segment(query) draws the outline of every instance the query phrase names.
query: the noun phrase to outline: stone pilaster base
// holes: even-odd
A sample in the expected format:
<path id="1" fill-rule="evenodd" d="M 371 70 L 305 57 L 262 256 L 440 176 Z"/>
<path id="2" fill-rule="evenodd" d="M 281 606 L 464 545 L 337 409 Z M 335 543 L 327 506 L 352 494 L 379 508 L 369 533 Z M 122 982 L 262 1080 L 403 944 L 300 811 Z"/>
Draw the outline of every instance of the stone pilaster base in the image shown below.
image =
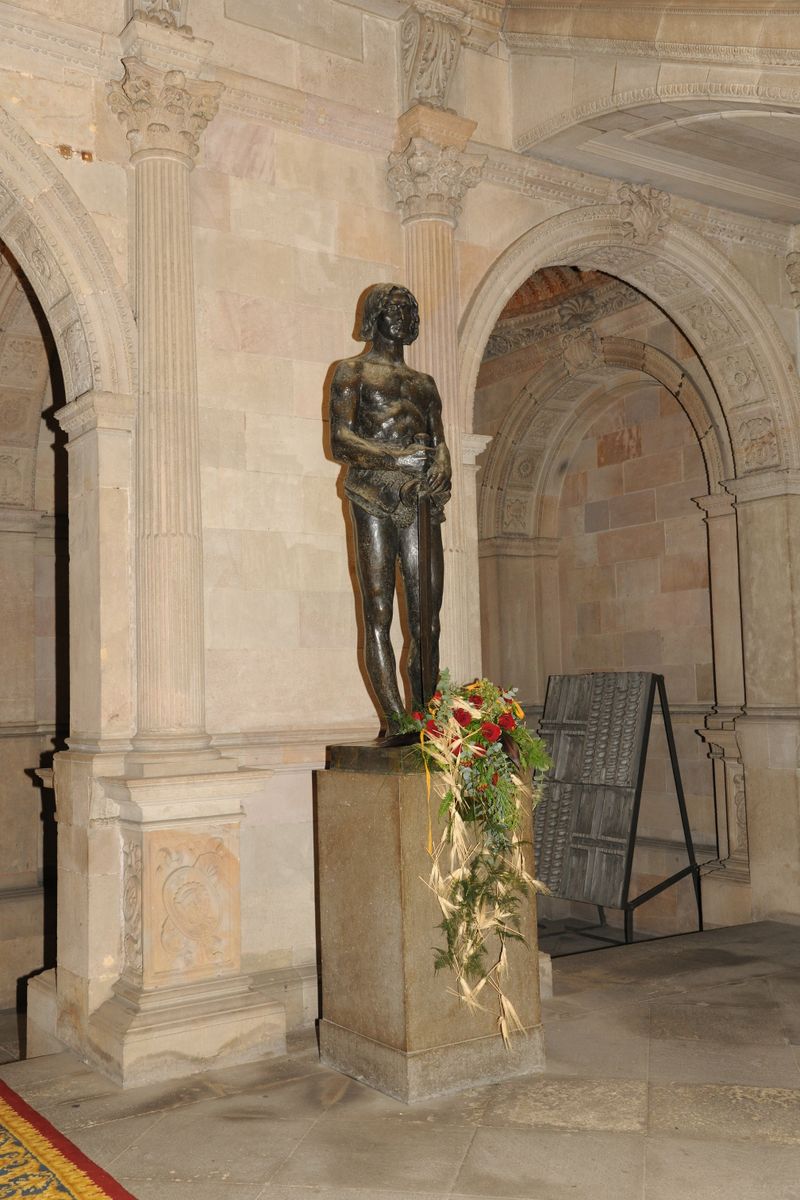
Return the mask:
<path id="1" fill-rule="evenodd" d="M 429 809 L 424 772 L 413 750 L 366 747 L 331 747 L 329 770 L 317 773 L 317 796 L 322 987 L 321 1057 L 324 1063 L 407 1102 L 543 1069 L 544 1059 L 540 1012 L 535 907 L 532 897 L 521 909 L 522 930 L 528 945 L 510 944 L 507 990 L 528 1035 L 514 1034 L 508 1050 L 501 1039 L 490 996 L 485 1011 L 471 1012 L 453 992 L 453 980 L 445 971 L 435 974 L 433 949 L 441 940 L 439 904 L 426 885 L 431 863 L 426 850 Z M 435 831 L 438 798 L 432 793 L 429 804 Z"/>
<path id="2" fill-rule="evenodd" d="M 164 988 L 152 993 L 139 993 L 121 981 L 115 986 L 115 994 L 90 1017 L 88 1054 L 105 1073 L 124 1087 L 140 1085 L 285 1053 L 285 1014 L 281 1004 L 266 1001 L 251 989 L 251 982 L 246 975 L 172 988 Z"/>

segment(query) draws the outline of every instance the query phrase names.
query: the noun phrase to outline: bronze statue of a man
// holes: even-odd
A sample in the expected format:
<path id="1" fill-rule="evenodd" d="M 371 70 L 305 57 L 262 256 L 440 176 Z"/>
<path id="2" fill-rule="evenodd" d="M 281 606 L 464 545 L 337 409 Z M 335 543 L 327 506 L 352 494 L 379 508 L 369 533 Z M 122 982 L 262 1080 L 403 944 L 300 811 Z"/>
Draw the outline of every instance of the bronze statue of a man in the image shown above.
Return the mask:
<path id="1" fill-rule="evenodd" d="M 404 361 L 404 347 L 416 339 L 419 327 L 418 303 L 408 289 L 389 283 L 373 286 L 365 296 L 360 337 L 370 344 L 366 352 L 338 363 L 333 377 L 330 396 L 331 441 L 334 458 L 348 467 L 344 488 L 350 504 L 354 524 L 358 575 L 364 613 L 366 668 L 381 710 L 383 728 L 391 734 L 399 728 L 404 706 L 398 685 L 395 658 L 390 639 L 397 563 L 399 559 L 410 632 L 409 677 L 414 708 L 423 710 L 438 677 L 439 614 L 443 595 L 443 559 L 441 525 L 450 492 L 451 465 L 443 431 L 441 399 L 432 377 L 410 368 Z M 423 670 L 421 647 L 426 646 L 429 662 Z"/>

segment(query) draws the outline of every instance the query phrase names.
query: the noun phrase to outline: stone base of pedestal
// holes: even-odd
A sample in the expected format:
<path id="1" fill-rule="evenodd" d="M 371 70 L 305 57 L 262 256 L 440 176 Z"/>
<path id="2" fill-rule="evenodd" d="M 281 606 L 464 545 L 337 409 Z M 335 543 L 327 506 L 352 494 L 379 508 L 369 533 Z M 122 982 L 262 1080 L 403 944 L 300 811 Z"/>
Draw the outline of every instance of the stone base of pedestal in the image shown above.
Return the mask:
<path id="1" fill-rule="evenodd" d="M 501 1081 L 517 1075 L 524 1075 L 544 1069 L 544 1047 L 542 1026 L 529 1029 L 525 1036 L 515 1034 L 509 1048 L 495 1035 L 409 1052 L 374 1041 L 322 1019 L 319 1025 L 321 1062 L 408 1104 L 444 1093 Z"/>
<path id="2" fill-rule="evenodd" d="M 121 982 L 116 985 L 115 994 L 90 1017 L 88 1054 L 100 1069 L 123 1087 L 136 1086 L 286 1053 L 285 1014 L 282 1005 L 266 1001 L 251 989 L 249 978 L 238 976 L 147 993 L 138 993 Z"/>
<path id="3" fill-rule="evenodd" d="M 472 1012 L 454 994 L 452 977 L 434 971 L 433 947 L 442 941 L 439 904 L 425 884 L 431 867 L 427 847 L 429 808 L 425 777 L 415 750 L 366 747 L 330 747 L 328 771 L 316 773 L 322 985 L 321 1061 L 403 1101 L 408 1102 L 543 1069 L 544 1057 L 541 1025 L 534 897 L 524 904 L 521 916 L 526 945 L 511 943 L 506 989 L 528 1034 L 515 1034 L 508 1050 L 499 1034 L 491 993 L 482 995 L 488 1011 Z M 431 794 L 430 809 L 436 838 L 437 796 Z"/>

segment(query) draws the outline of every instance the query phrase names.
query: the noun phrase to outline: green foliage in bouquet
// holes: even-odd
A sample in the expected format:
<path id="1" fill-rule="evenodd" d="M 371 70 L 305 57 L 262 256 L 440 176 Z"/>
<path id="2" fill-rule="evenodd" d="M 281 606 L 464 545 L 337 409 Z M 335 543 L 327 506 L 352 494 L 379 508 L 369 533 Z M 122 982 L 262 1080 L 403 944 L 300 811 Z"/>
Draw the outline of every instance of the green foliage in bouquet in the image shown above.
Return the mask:
<path id="1" fill-rule="evenodd" d="M 512 1002 L 504 990 L 507 967 L 507 942 L 525 939 L 521 929 L 521 902 L 531 891 L 545 890 L 526 870 L 521 833 L 525 806 L 532 812 L 539 794 L 537 781 L 551 764 L 543 742 L 528 731 L 514 690 L 503 689 L 483 678 L 455 688 L 445 670 L 426 713 L 414 713 L 411 720 L 418 731 L 430 789 L 431 778 L 440 799 L 439 817 L 444 829 L 435 847 L 430 829 L 428 850 L 433 863 L 428 883 L 440 905 L 445 945 L 435 952 L 435 969 L 449 968 L 455 975 L 457 996 L 473 1009 L 485 1009 L 480 995 L 494 993 L 500 1031 L 507 1045 L 510 1032 L 523 1028 Z"/>

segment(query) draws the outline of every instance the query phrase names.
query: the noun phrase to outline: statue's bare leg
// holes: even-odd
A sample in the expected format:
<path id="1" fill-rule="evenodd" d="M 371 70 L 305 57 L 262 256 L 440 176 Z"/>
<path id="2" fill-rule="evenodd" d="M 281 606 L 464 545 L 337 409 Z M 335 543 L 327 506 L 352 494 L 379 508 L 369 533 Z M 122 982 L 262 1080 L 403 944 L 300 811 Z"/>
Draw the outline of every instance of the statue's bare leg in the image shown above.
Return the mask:
<path id="1" fill-rule="evenodd" d="M 399 543 L 398 529 L 391 519 L 373 516 L 351 502 L 355 532 L 357 571 L 362 601 L 365 630 L 365 657 L 367 672 L 382 711 L 383 724 L 393 731 L 397 730 L 393 718 L 405 711 L 398 685 L 395 657 L 390 638 L 395 586 L 395 572 Z"/>
<path id="2" fill-rule="evenodd" d="M 420 662 L 420 651 L 419 552 L 417 527 L 415 523 L 400 531 L 400 561 L 411 637 L 408 667 L 414 709 L 422 710 L 430 697 L 422 697 L 422 684 Z M 444 569 L 441 524 L 432 524 L 430 540 L 431 558 L 429 566 L 431 582 L 431 680 L 438 681 L 439 665 L 440 613 L 443 596 Z"/>

